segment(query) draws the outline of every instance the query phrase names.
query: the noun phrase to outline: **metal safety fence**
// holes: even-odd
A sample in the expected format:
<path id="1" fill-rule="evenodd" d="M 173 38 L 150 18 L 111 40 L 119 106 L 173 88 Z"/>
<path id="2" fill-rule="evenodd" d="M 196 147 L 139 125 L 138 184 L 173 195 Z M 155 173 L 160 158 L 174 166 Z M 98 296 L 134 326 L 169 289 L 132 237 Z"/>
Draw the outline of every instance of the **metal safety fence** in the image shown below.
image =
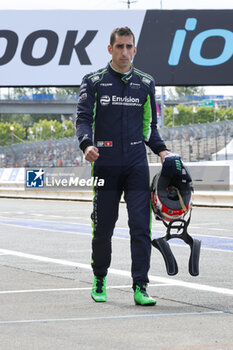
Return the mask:
<path id="1" fill-rule="evenodd" d="M 79 147 L 78 141 L 76 137 L 70 138 L 64 138 L 52 140 L 30 142 L 26 142 L 18 144 L 14 144 L 10 146 L 4 146 L 0 147 L 0 167 L 54 167 L 61 166 L 59 167 L 73 166 L 77 166 L 84 163 L 83 155 Z"/>
<path id="2" fill-rule="evenodd" d="M 233 159 L 233 150 L 228 146 L 232 144 L 233 149 L 233 121 L 229 121 L 201 124 L 195 124 L 187 126 L 179 126 L 167 128 L 160 128 L 159 131 L 167 146 L 172 152 L 180 155 L 184 161 L 192 162 L 206 160 Z M 55 167 L 77 166 L 81 165 L 85 162 L 82 151 L 79 148 L 78 139 L 75 137 L 43 141 L 27 142 L 15 144 L 0 147 L 0 167 Z M 159 157 L 153 154 L 148 147 L 147 151 L 149 162 L 160 162 Z"/>
<path id="3" fill-rule="evenodd" d="M 228 121 L 210 123 L 196 124 L 159 129 L 160 135 L 164 140 L 168 149 L 175 153 L 180 155 L 184 161 L 189 162 L 208 160 L 222 160 L 233 159 L 233 149 L 229 147 L 232 143 L 233 137 L 233 119 Z M 153 155 L 151 151 L 148 151 L 150 162 L 158 162 L 159 160 L 157 156 Z"/>

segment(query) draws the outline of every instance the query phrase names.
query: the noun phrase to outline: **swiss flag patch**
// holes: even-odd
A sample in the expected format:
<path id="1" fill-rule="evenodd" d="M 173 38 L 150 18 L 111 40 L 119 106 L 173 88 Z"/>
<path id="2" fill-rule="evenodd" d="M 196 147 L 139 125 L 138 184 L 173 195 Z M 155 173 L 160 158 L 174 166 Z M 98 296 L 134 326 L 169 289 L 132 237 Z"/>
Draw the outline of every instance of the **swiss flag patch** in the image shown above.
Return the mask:
<path id="1" fill-rule="evenodd" d="M 112 147 L 112 141 L 105 141 L 105 145 L 104 143 L 105 147 Z"/>

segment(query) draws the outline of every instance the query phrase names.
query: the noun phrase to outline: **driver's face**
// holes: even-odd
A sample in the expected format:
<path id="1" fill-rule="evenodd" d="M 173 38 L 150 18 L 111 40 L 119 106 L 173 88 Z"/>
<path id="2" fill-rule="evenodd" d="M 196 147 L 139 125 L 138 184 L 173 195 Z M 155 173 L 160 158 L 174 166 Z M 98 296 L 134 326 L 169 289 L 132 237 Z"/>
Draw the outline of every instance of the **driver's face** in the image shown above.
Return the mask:
<path id="1" fill-rule="evenodd" d="M 108 50 L 109 52 L 112 56 L 112 64 L 113 68 L 122 73 L 129 71 L 131 67 L 131 63 L 133 58 L 136 53 L 136 48 L 134 45 L 132 36 L 122 36 L 116 35 L 114 44 L 112 45 L 108 45 Z"/>

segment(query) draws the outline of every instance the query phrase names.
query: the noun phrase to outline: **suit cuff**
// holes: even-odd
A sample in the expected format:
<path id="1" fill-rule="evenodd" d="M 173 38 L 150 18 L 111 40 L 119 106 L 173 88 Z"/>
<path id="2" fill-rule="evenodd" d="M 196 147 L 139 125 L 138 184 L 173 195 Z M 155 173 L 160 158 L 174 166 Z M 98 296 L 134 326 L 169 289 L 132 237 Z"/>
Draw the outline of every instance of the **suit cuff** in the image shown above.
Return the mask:
<path id="1" fill-rule="evenodd" d="M 85 140 L 81 143 L 79 147 L 80 147 L 80 148 L 83 152 L 84 153 L 86 148 L 89 146 L 92 146 L 93 145 L 92 141 L 91 141 L 87 139 Z"/>

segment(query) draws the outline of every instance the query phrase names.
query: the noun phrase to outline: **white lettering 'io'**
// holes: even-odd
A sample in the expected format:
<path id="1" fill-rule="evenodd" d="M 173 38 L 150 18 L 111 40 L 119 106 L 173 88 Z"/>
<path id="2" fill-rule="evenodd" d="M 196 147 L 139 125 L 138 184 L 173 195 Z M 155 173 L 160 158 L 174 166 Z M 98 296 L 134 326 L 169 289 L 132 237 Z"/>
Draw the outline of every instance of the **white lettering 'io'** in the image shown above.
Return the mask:
<path id="1" fill-rule="evenodd" d="M 195 36 L 191 44 L 189 52 L 189 57 L 192 62 L 197 65 L 202 66 L 213 66 L 220 65 L 228 61 L 232 57 L 233 53 L 233 32 L 225 29 L 211 29 L 201 32 Z M 182 54 L 183 48 L 187 34 L 187 32 L 195 30 L 197 25 L 197 18 L 187 18 L 185 25 L 185 29 L 178 29 L 175 33 L 169 57 L 168 64 L 172 66 L 176 66 L 179 64 L 180 58 Z M 211 37 L 220 37 L 224 39 L 224 46 L 220 55 L 216 57 L 212 58 L 204 58 L 201 53 L 203 43 Z"/>

